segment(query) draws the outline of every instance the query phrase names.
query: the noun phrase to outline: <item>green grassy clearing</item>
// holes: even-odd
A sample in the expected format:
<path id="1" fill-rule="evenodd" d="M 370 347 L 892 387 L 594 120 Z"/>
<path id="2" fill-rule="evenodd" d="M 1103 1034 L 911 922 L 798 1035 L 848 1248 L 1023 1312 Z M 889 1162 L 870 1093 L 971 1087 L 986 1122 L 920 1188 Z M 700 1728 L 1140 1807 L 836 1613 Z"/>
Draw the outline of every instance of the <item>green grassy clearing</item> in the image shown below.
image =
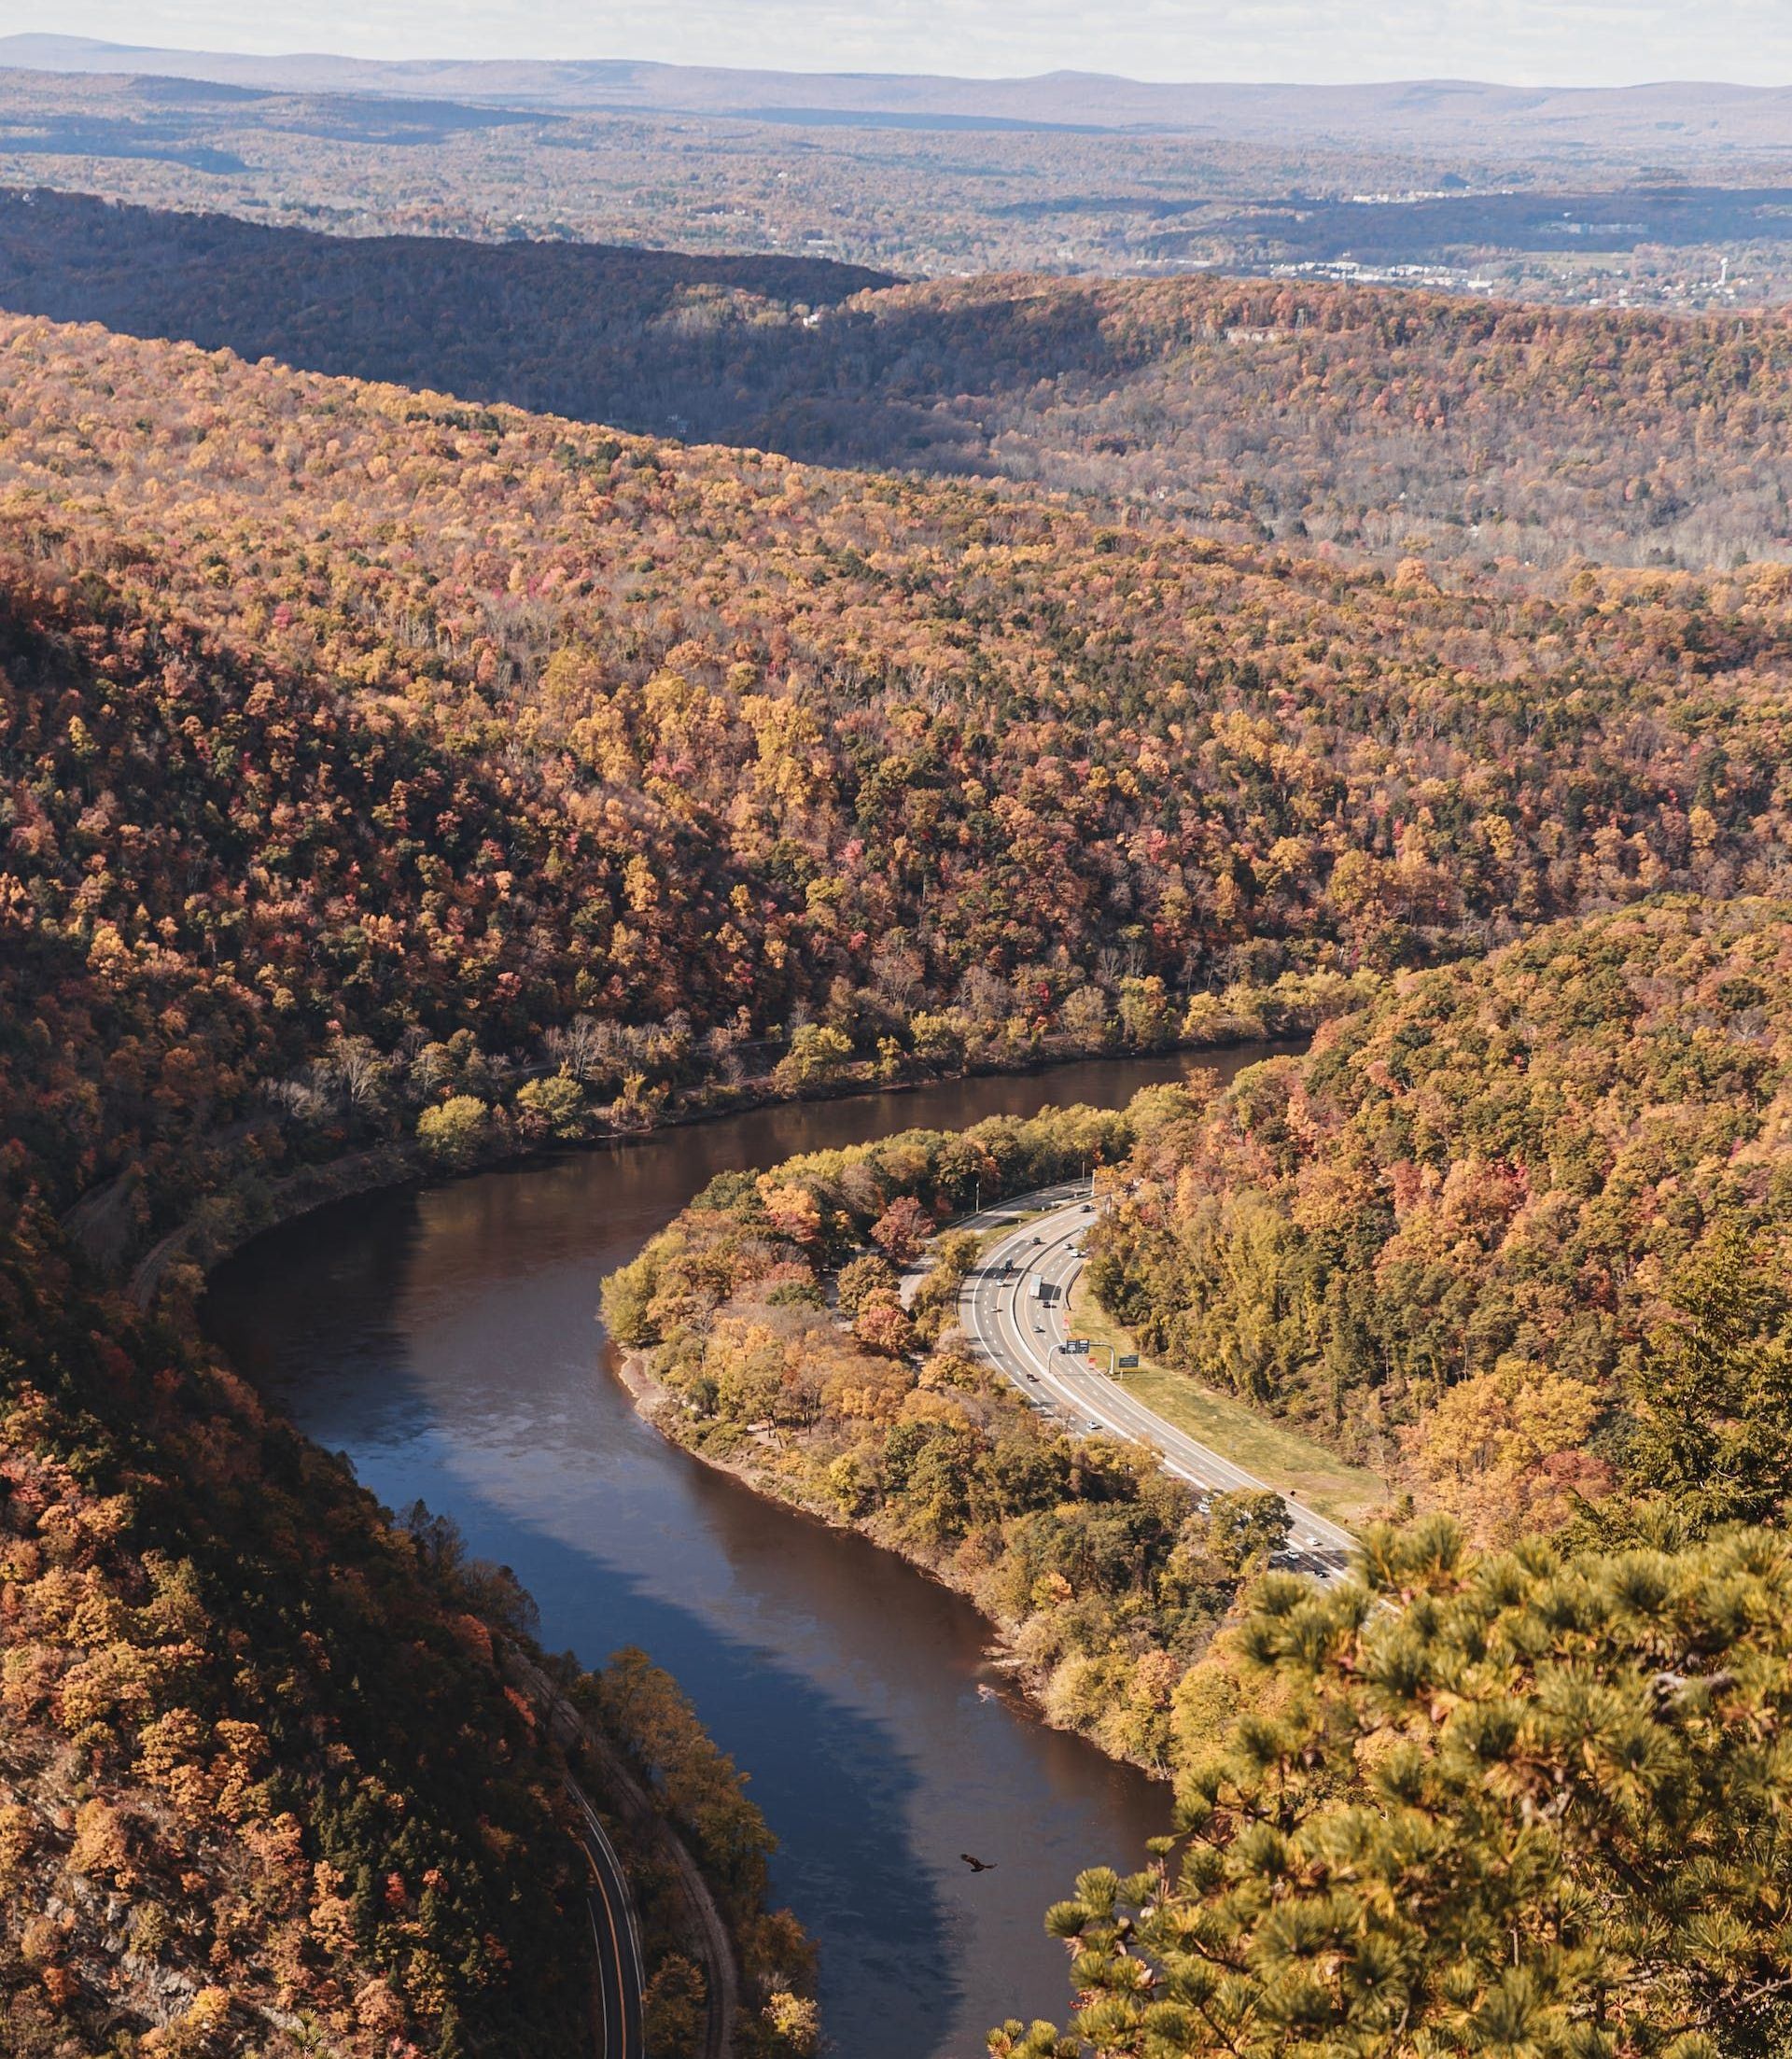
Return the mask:
<path id="1" fill-rule="evenodd" d="M 1347 1526 L 1358 1524 L 1390 1498 L 1387 1484 L 1377 1473 L 1349 1464 L 1302 1434 L 1267 1419 L 1247 1404 L 1206 1387 L 1141 1355 L 1139 1369 L 1122 1375 L 1121 1384 L 1153 1412 L 1274 1487 L 1302 1501 L 1320 1514 Z M 1080 1279 L 1069 1310 L 1071 1333 L 1126 1354 L 1139 1349 L 1128 1333 L 1102 1310 Z"/>

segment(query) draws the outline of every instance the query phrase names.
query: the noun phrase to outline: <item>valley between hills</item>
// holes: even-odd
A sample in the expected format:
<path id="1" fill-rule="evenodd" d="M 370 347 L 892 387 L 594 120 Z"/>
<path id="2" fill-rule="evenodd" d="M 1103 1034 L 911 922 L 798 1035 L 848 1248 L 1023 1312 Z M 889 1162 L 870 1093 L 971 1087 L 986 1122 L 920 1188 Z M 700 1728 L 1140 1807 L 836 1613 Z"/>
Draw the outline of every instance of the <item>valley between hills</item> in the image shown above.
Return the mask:
<path id="1" fill-rule="evenodd" d="M 1353 2059 L 1361 2052 L 1765 2059 L 1786 2042 L 1792 1117 L 1792 576 L 1785 498 L 1792 365 L 1783 311 L 1592 308 L 1290 277 L 898 276 L 821 257 L 315 231 L 24 186 L 0 195 L 0 2042 L 21 2059 L 473 2059 L 512 2053 L 996 2053 L 1000 2059 Z M 1147 1363 L 1119 1393 L 1238 1450 L 1252 1484 L 1211 1479 L 1034 1395 L 969 1328 L 992 1210 L 1070 1182 L 1089 1194 L 1074 1333 Z M 1281 1495 L 1311 1478 L 1341 1530 L 1317 1557 Z M 599 1353 L 598 1304 L 641 1413 Z"/>

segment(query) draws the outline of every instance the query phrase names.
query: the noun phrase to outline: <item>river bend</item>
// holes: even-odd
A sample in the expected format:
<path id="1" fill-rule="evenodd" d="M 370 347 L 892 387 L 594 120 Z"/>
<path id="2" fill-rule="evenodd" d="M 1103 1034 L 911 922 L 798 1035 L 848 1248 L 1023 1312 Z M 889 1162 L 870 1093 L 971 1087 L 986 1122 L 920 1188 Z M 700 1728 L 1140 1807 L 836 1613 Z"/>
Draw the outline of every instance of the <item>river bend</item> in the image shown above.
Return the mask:
<path id="1" fill-rule="evenodd" d="M 792 1908 L 820 1946 L 823 2023 L 839 2059 L 981 2059 L 986 2028 L 1008 2016 L 1063 2018 L 1068 2000 L 1063 1951 L 1041 1930 L 1042 1913 L 1087 1863 L 1134 1869 L 1169 1814 L 1164 1787 L 1029 1718 L 984 1662 L 984 1627 L 973 1608 L 887 1552 L 765 1501 L 663 1440 L 637 1417 L 610 1369 L 595 1312 L 600 1277 L 629 1257 L 716 1173 L 919 1126 L 952 1128 L 1074 1100 L 1122 1103 L 1141 1085 L 1181 1076 L 1195 1058 L 1077 1064 L 1033 1075 L 943 1083 L 910 1093 L 771 1108 L 456 1183 L 357 1197 L 265 1235 L 218 1269 L 206 1300 L 209 1330 L 317 1442 L 347 1454 L 361 1480 L 393 1508 L 419 1499 L 456 1520 L 474 1554 L 511 1565 L 539 1604 L 543 1643 L 592 1663 L 632 1643 L 677 1675 L 711 1732 L 752 1776 L 751 1791 L 778 1838 L 773 1896 Z M 1205 1057 L 1227 1074 L 1266 1053 L 1262 1047 Z M 995 1864 L 974 1876 L 959 1860 L 965 1851 Z"/>

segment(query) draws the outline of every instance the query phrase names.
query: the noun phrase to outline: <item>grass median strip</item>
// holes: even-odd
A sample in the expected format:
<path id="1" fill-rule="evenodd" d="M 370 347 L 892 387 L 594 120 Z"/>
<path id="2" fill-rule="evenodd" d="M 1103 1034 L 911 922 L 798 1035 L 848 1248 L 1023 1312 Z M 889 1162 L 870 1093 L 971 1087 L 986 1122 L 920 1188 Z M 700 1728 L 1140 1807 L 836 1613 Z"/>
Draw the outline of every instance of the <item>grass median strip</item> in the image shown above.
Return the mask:
<path id="1" fill-rule="evenodd" d="M 1387 1483 L 1372 1470 L 1351 1465 L 1302 1434 L 1268 1420 L 1244 1403 L 1198 1383 L 1141 1354 L 1139 1368 L 1123 1374 L 1119 1383 L 1145 1407 L 1185 1434 L 1323 1516 L 1349 1527 L 1359 1523 L 1390 1498 Z M 1079 1279 L 1069 1310 L 1071 1334 L 1111 1348 L 1119 1355 L 1137 1352 L 1135 1340 L 1097 1304 L 1083 1280 Z"/>

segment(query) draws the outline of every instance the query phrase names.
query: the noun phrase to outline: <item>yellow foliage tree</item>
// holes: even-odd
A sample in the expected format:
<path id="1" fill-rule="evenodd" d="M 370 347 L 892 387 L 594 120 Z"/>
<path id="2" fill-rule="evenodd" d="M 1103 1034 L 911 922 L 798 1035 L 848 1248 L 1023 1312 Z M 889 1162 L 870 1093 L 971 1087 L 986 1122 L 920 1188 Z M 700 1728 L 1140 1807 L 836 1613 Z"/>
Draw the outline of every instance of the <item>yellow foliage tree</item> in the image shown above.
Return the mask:
<path id="1" fill-rule="evenodd" d="M 1448 1390 L 1439 1402 L 1402 1434 L 1403 1471 L 1417 1499 L 1453 1517 L 1481 1544 L 1501 1545 L 1558 1530 L 1571 1518 L 1580 1498 L 1603 1492 L 1611 1485 L 1608 1467 L 1582 1449 L 1601 1412 L 1600 1394 L 1585 1381 L 1509 1357 Z"/>

